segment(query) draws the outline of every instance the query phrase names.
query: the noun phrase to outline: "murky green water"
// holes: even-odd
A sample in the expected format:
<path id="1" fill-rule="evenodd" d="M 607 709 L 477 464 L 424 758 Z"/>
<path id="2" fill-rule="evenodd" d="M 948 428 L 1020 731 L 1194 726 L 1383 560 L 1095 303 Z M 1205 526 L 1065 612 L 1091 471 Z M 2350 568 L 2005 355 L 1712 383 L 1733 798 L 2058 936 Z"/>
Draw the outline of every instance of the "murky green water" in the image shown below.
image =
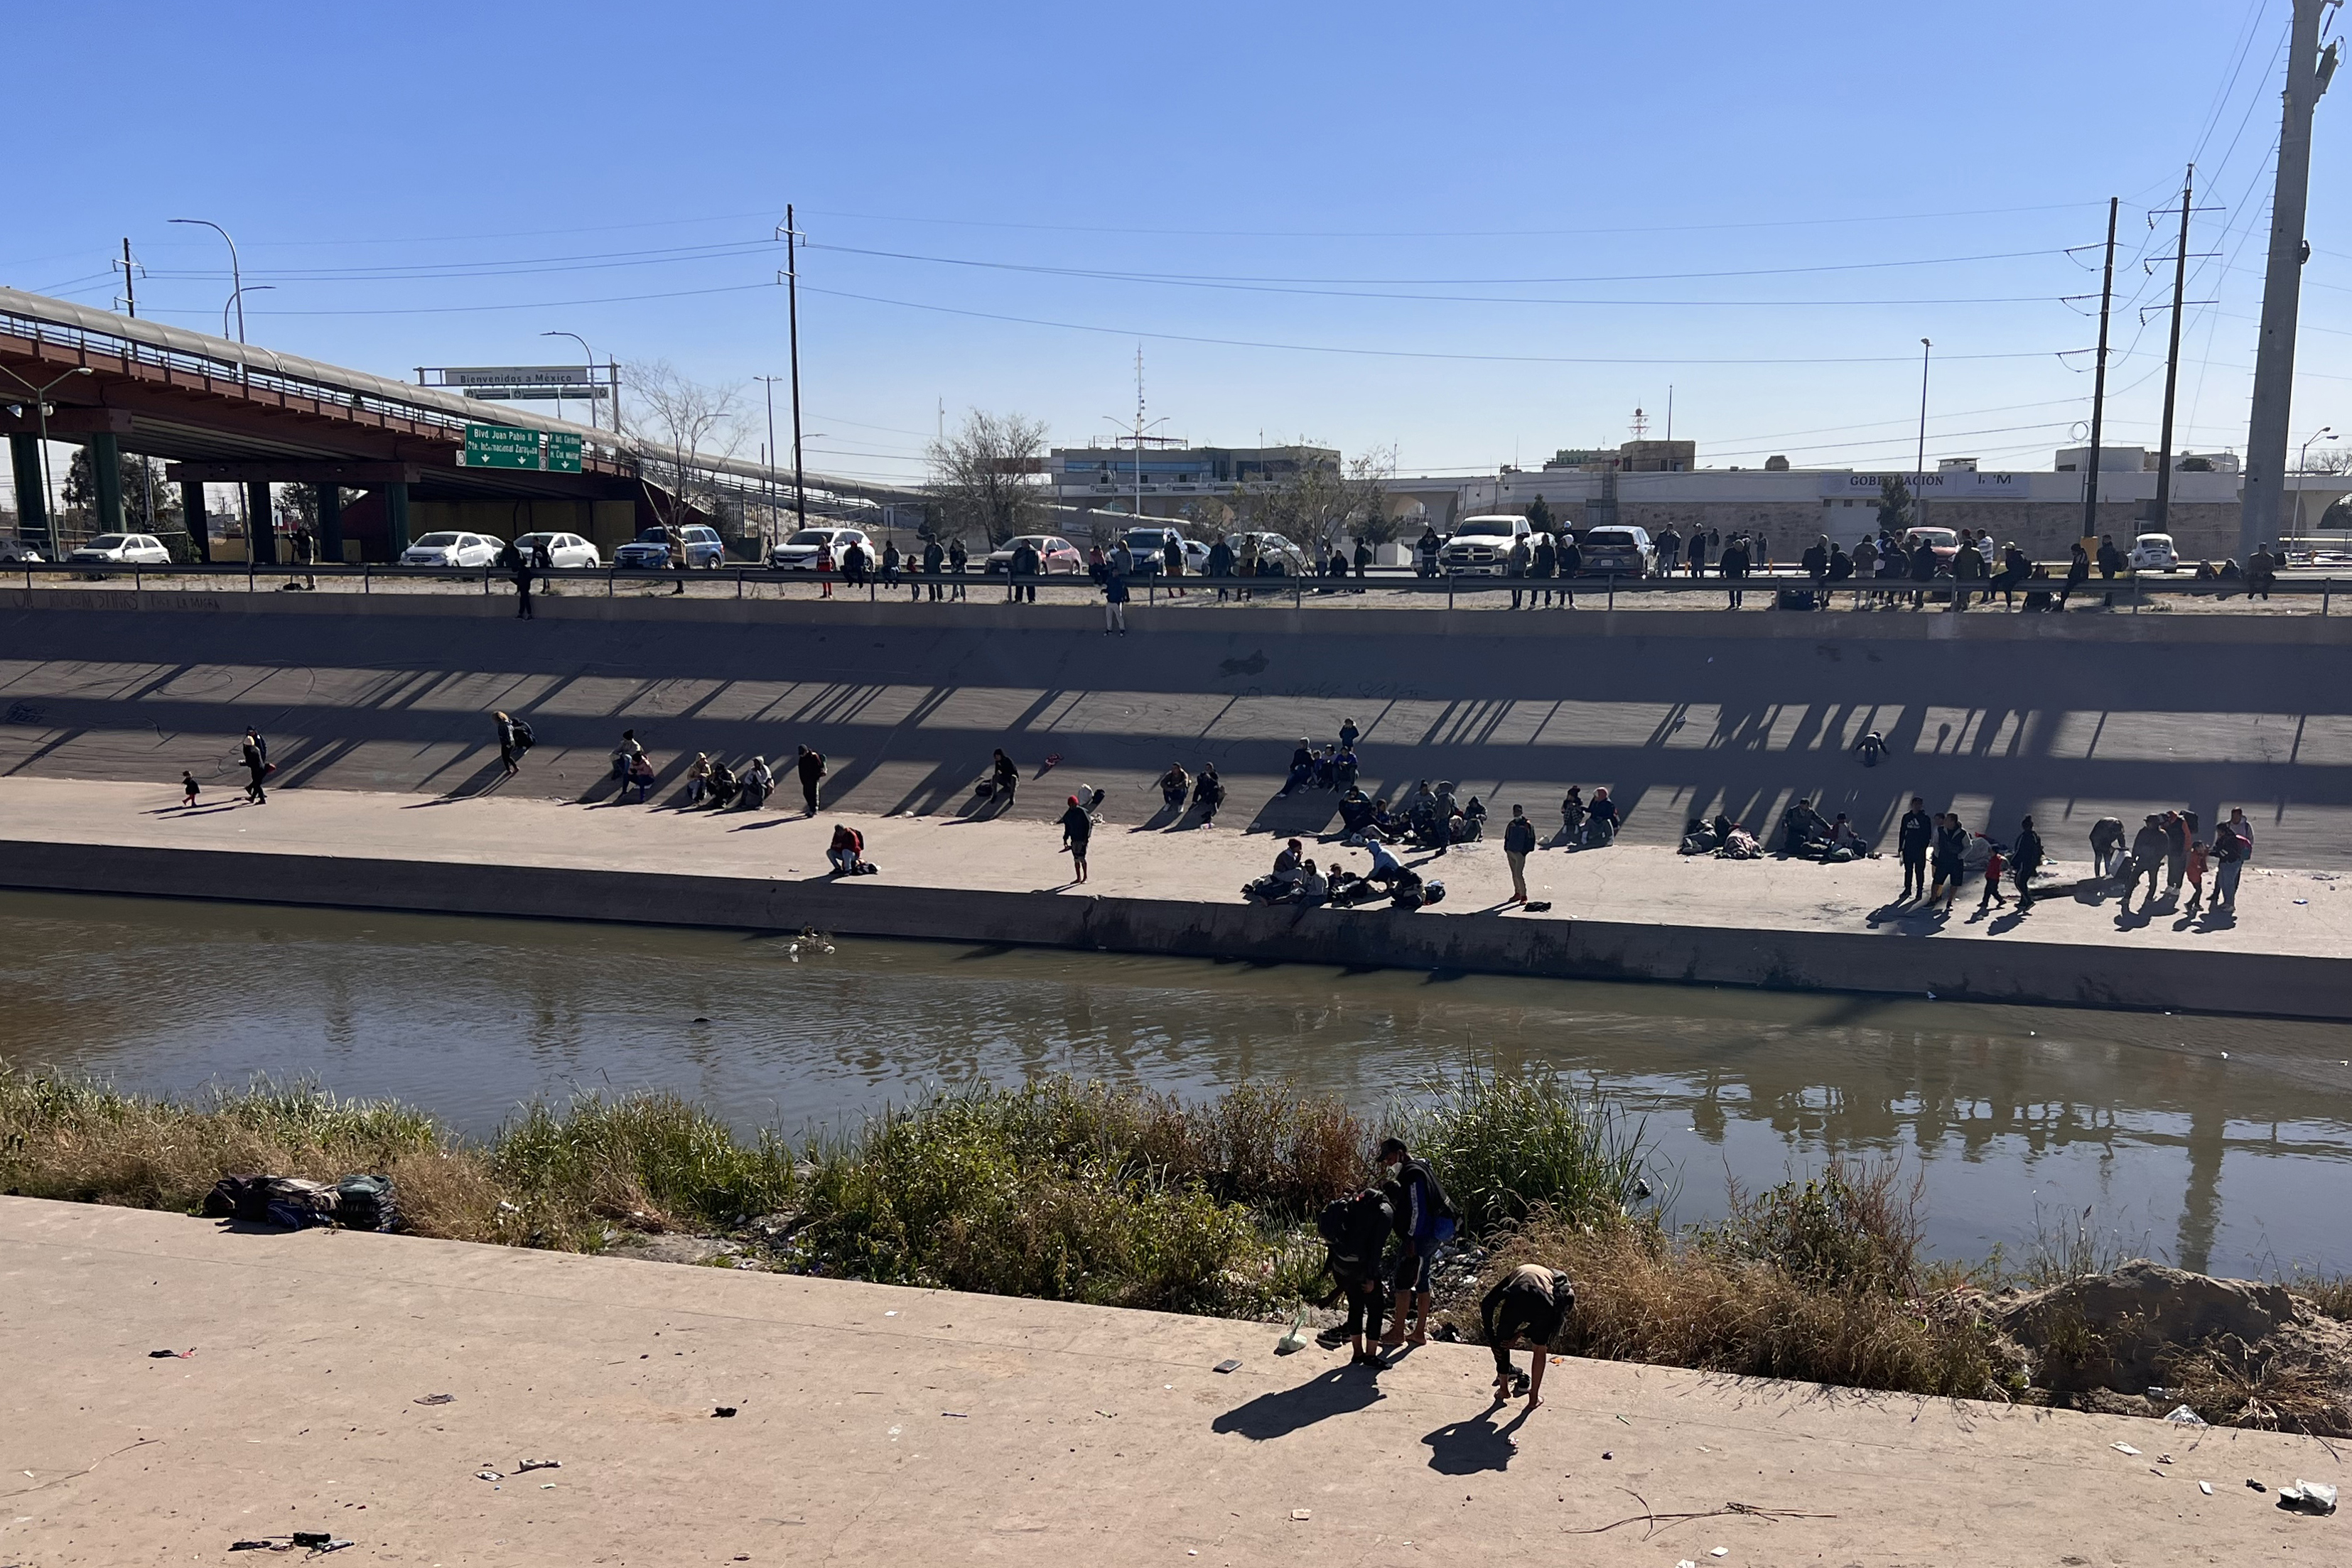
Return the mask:
<path id="1" fill-rule="evenodd" d="M 305 1074 L 347 1095 L 397 1095 L 481 1133 L 530 1096 L 657 1085 L 699 1099 L 742 1126 L 834 1124 L 936 1083 L 1062 1071 L 1199 1094 L 1253 1077 L 1287 1078 L 1375 1111 L 1395 1091 L 1467 1057 L 1559 1067 L 1596 1078 L 1641 1114 L 1682 1218 L 1718 1213 L 1727 1176 L 1753 1186 L 1835 1151 L 1905 1155 L 1925 1175 L 1931 1243 L 1942 1253 L 1973 1257 L 2093 1209 L 2095 1222 L 2149 1254 L 2225 1272 L 2352 1267 L 2352 1028 L 1474 977 L 1450 977 L 865 940 L 793 961 L 784 942 L 717 933 L 0 894 L 0 1058 L 97 1073 L 149 1092 Z"/>

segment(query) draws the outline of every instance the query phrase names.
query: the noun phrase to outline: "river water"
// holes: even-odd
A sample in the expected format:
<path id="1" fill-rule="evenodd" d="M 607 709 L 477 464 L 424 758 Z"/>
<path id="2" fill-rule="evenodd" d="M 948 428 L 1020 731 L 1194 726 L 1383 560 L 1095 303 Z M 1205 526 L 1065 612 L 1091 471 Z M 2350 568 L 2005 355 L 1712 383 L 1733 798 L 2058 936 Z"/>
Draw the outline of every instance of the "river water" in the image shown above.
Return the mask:
<path id="1" fill-rule="evenodd" d="M 2352 1027 L 1480 977 L 1439 976 L 861 940 L 793 957 L 788 941 L 724 933 L 0 893 L 0 1057 L 17 1068 L 52 1066 L 154 1092 L 304 1076 L 346 1096 L 396 1096 L 484 1134 L 522 1101 L 585 1090 L 670 1089 L 706 1103 L 742 1129 L 834 1126 L 934 1084 L 1062 1071 L 1201 1095 L 1250 1078 L 1289 1080 L 1373 1113 L 1421 1076 L 1468 1061 L 1564 1070 L 1601 1084 L 1643 1122 L 1656 1179 L 1684 1221 L 1720 1214 L 1727 1179 L 1767 1185 L 1836 1152 L 1904 1157 L 1924 1176 L 1930 1247 L 1946 1256 L 2017 1255 L 2041 1230 L 2080 1221 L 2135 1251 L 2228 1274 L 2352 1267 Z"/>

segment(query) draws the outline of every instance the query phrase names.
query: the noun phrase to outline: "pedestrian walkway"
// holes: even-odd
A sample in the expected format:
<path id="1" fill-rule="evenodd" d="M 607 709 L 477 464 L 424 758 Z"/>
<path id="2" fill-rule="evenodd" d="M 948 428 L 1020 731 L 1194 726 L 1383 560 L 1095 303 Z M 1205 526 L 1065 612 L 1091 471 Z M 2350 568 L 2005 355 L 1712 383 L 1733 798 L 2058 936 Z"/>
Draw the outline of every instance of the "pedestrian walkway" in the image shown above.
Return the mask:
<path id="1" fill-rule="evenodd" d="M 2342 1523 L 2282 1513 L 2273 1493 L 2301 1474 L 2334 1481 L 2339 1467 L 2321 1442 L 2252 1432 L 2192 1433 L 2141 1420 L 1868 1394 L 1570 1359 L 1550 1368 L 1541 1411 L 1493 1407 L 1485 1351 L 1433 1343 L 1375 1377 L 1316 1347 L 1277 1359 L 1276 1326 L 348 1232 L 260 1232 L 168 1214 L 0 1197 L 0 1333 L 9 1348 L 8 1418 L 0 1424 L 0 1560 L 56 1565 L 224 1560 L 232 1542 L 318 1530 L 353 1543 L 335 1562 L 438 1564 L 1021 1562 L 1027 1565 L 1436 1563 L 1616 1564 L 2147 1561 L 2252 1563 L 2327 1561 Z"/>
<path id="2" fill-rule="evenodd" d="M 917 887 L 1238 904 L 1241 886 L 1268 871 L 1286 838 L 1230 828 L 1099 826 L 1091 839 L 1089 882 L 1076 891 L 1055 822 L 973 816 L 887 817 L 828 811 L 807 820 L 788 787 L 766 810 L 717 812 L 528 798 L 529 767 L 511 793 L 463 798 L 276 788 L 267 806 L 245 805 L 225 789 L 184 810 L 178 788 L 24 777 L 0 779 L 0 840 L 76 842 L 817 881 L 832 880 L 824 853 L 837 821 L 858 829 L 881 874 L 847 884 L 860 889 Z M 1433 858 L 1408 852 L 1405 861 L 1447 885 L 1447 899 L 1422 919 L 1584 920 L 1769 931 L 1883 935 L 1960 942 L 2021 943 L 2352 957 L 2352 877 L 2255 863 L 2245 875 L 2236 920 L 2216 925 L 2163 905 L 2153 914 L 2063 892 L 1977 917 L 1973 878 L 1948 920 L 1893 904 L 1903 873 L 1892 855 L 1838 866 L 1773 858 L 1734 862 L 1632 843 L 1581 852 L 1540 848 L 1528 858 L 1528 895 L 1549 911 L 1505 909 L 1511 888 L 1497 827 L 1491 840 Z M 1360 873 L 1370 865 L 1366 852 L 1307 838 L 1305 852 L 1328 872 L 1334 860 Z M 1061 804 L 1083 781 L 1053 772 L 1022 782 L 1021 795 Z M 2065 883 L 2088 873 L 2087 852 L 2053 831 L 2053 868 Z M 2215 1005 L 2260 1011 L 2258 998 Z"/>

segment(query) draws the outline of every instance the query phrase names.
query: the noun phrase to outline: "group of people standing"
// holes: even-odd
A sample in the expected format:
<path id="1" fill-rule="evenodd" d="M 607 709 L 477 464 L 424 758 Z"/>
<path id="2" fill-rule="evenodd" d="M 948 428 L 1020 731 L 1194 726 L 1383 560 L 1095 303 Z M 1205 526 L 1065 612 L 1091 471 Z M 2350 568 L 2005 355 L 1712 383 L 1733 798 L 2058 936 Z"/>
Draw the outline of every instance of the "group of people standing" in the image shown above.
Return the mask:
<path id="1" fill-rule="evenodd" d="M 1897 844 L 1904 873 L 1904 887 L 1899 902 L 1921 901 L 1925 909 L 1948 916 L 1977 849 L 1958 811 L 1928 813 L 1924 797 L 1914 796 L 1897 828 Z M 2000 889 L 2004 876 L 2013 879 L 2021 911 L 2030 910 L 2035 898 L 2031 883 L 2047 857 L 2032 816 L 2022 818 L 2014 838 L 2005 844 L 1982 832 L 1973 837 L 1982 841 L 1979 910 L 2009 902 Z"/>
<path id="2" fill-rule="evenodd" d="M 2165 877 L 2167 903 L 2177 906 L 2184 882 L 2190 889 L 2188 910 L 2234 911 L 2243 870 L 2253 855 L 2253 831 L 2242 808 L 2233 808 L 2227 820 L 2217 825 L 2210 841 L 2201 836 L 2198 813 L 2186 808 L 2147 814 L 2126 849 L 2123 822 L 2112 817 L 2099 819 L 2090 832 L 2095 876 L 2101 883 L 2120 887 L 2126 909 L 2143 879 L 2147 886 L 2142 910 L 2157 906 L 2158 875 Z M 2205 878 L 2210 870 L 2214 883 L 2210 904 L 2205 904 Z"/>

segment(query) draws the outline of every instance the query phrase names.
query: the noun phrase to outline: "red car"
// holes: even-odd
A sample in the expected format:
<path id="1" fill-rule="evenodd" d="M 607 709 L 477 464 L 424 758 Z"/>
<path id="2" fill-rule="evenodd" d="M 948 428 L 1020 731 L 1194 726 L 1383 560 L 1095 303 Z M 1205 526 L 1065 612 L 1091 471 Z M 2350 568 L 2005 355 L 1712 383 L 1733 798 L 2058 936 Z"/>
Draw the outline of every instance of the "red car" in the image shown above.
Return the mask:
<path id="1" fill-rule="evenodd" d="M 1013 553 L 1024 543 L 1035 548 L 1040 558 L 1039 575 L 1084 574 L 1087 569 L 1085 559 L 1081 551 L 1068 541 L 1057 536 L 1018 536 L 987 556 L 984 564 L 984 573 L 1010 573 Z"/>

